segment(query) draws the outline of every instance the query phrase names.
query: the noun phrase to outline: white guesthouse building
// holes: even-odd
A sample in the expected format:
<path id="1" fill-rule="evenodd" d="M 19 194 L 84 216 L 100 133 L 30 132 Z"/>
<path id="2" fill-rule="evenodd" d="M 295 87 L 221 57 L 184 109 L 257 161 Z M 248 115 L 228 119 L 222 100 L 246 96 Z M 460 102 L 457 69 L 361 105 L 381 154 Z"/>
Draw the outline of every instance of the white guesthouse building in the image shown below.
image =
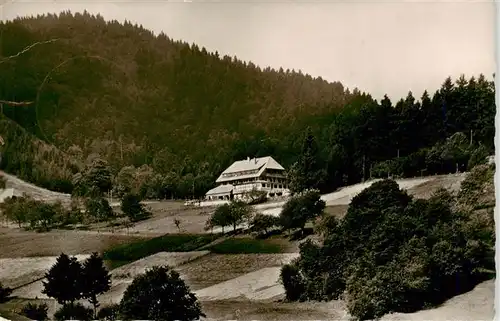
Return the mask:
<path id="1" fill-rule="evenodd" d="M 241 199 L 245 193 L 254 190 L 263 191 L 267 192 L 267 196 L 271 198 L 288 195 L 289 191 L 284 168 L 275 160 L 269 156 L 267 157 L 256 158 L 237 161 L 230 166 L 220 175 L 216 181 L 217 186 L 206 193 L 206 200 L 212 201 L 219 200 Z"/>

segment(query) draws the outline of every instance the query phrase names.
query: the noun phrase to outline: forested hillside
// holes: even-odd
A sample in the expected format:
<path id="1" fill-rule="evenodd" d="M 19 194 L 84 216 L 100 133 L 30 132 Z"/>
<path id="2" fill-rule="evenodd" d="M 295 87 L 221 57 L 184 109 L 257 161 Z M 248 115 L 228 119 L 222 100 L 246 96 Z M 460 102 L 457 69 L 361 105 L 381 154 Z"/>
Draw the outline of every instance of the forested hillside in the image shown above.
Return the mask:
<path id="1" fill-rule="evenodd" d="M 411 176 L 455 171 L 458 163 L 461 170 L 465 170 L 469 161 L 476 162 L 493 151 L 495 103 L 493 82 L 480 75 L 446 79 L 438 90 L 416 95 L 410 93 L 396 103 L 386 98 L 379 102 L 356 89 L 348 90 L 340 82 L 331 83 L 295 71 L 264 69 L 238 59 L 207 52 L 204 48 L 173 40 L 162 34 L 156 36 L 144 28 L 128 23 L 109 22 L 88 14 L 64 14 L 21 19 L 0 24 L 0 99 L 14 101 L 33 101 L 31 105 L 21 107 L 3 104 L 3 113 L 29 132 L 67 155 L 68 164 L 40 167 L 33 159 L 44 150 L 23 152 L 21 140 L 10 135 L 3 152 L 2 169 L 38 184 L 68 192 L 72 189 L 71 176 L 82 169 L 68 163 L 84 163 L 90 155 L 97 155 L 109 164 L 115 188 L 127 180 L 146 197 L 198 197 L 211 187 L 216 176 L 234 160 L 247 157 L 271 155 L 288 169 L 306 150 L 315 161 L 310 167 L 319 174 L 318 187 L 325 191 L 373 176 L 398 175 Z M 57 184 L 51 183 L 53 177 L 62 178 Z M 68 168 L 68 173 L 60 174 L 62 168 Z"/>

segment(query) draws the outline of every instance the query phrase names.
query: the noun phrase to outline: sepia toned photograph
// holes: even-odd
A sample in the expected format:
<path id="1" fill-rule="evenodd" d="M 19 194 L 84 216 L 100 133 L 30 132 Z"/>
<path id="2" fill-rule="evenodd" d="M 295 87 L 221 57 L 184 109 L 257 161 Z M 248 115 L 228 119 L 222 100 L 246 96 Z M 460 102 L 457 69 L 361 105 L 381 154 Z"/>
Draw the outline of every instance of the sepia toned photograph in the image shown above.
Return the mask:
<path id="1" fill-rule="evenodd" d="M 97 320 L 220 321 L 366 321 L 480 321 L 495 320 L 495 154 L 497 5 L 494 1 L 400 0 L 261 1 L 241 0 L 204 1 L 64 0 L 0 0 L 0 321 Z"/>

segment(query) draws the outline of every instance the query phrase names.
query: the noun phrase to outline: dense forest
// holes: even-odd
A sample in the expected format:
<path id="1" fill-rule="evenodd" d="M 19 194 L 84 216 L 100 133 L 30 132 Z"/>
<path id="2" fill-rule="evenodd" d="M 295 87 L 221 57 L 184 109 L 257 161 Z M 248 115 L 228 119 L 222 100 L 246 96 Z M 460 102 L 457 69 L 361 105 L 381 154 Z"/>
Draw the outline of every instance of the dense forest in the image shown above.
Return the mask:
<path id="1" fill-rule="evenodd" d="M 309 156 L 308 170 L 318 173 L 317 187 L 324 192 L 372 177 L 424 175 L 468 170 L 469 162 L 478 163 L 494 151 L 494 83 L 483 75 L 454 75 L 457 79 L 447 78 L 437 90 L 416 95 L 412 92 L 394 103 L 386 97 L 380 101 L 357 89 L 347 89 L 339 82 L 330 83 L 295 70 L 263 68 L 236 58 L 208 52 L 196 45 L 172 40 L 164 34 L 155 35 L 141 26 L 113 21 L 107 22 L 100 16 L 66 12 L 59 15 L 45 15 L 0 23 L 0 100 L 33 103 L 23 106 L 3 103 L 0 126 L 7 139 L 2 151 L 2 169 L 34 183 L 59 191 L 71 192 L 75 183 L 73 177 L 99 158 L 101 166 L 108 166 L 115 189 L 126 180 L 145 197 L 156 198 L 168 197 L 183 198 L 200 197 L 209 189 L 222 170 L 237 159 L 271 155 L 287 168 L 298 168 L 293 164 Z"/>

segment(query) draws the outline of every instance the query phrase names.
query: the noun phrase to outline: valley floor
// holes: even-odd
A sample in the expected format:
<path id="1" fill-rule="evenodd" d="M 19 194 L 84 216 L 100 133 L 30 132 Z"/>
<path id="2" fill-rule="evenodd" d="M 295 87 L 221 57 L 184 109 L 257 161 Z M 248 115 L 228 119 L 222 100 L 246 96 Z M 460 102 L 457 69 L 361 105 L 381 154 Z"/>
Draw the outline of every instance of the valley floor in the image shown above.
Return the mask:
<path id="1" fill-rule="evenodd" d="M 112 289 L 100 298 L 103 304 L 119 301 L 123 292 L 135 275 L 156 264 L 167 264 L 178 270 L 182 277 L 199 298 L 209 320 L 349 320 L 343 301 L 291 303 L 283 303 L 284 290 L 278 281 L 280 267 L 298 255 L 296 243 L 289 248 L 278 254 L 216 254 L 201 248 L 195 251 L 171 253 L 161 252 L 127 264 L 113 270 Z M 83 258 L 94 251 L 101 252 L 117 245 L 138 241 L 169 233 L 208 233 L 202 229 L 214 208 L 185 207 L 181 202 L 164 201 L 148 203 L 154 216 L 130 229 L 118 229 L 113 232 L 108 228 L 101 226 L 89 231 L 67 230 L 55 230 L 45 233 L 27 232 L 13 226 L 0 228 L 0 281 L 16 288 L 14 295 L 18 297 L 0 306 L 0 311 L 16 311 L 29 300 L 49 302 L 49 313 L 53 313 L 57 307 L 56 302 L 41 295 L 42 285 L 40 279 L 61 252 Z M 384 316 L 382 320 L 393 321 L 402 320 L 492 320 L 494 313 L 494 280 L 489 280 L 480 284 L 470 292 L 454 297 L 439 307 L 410 314 L 393 314 Z M 426 198 L 438 188 L 444 187 L 450 190 L 458 190 L 464 174 L 400 181 L 400 186 L 416 197 Z M 336 192 L 322 196 L 327 202 L 326 212 L 339 217 L 343 216 L 351 199 L 370 184 L 365 183 L 344 188 Z M 264 212 L 277 212 L 282 207 L 280 203 L 267 203 L 255 207 Z M 178 217 L 182 223 L 179 231 L 173 222 Z"/>

